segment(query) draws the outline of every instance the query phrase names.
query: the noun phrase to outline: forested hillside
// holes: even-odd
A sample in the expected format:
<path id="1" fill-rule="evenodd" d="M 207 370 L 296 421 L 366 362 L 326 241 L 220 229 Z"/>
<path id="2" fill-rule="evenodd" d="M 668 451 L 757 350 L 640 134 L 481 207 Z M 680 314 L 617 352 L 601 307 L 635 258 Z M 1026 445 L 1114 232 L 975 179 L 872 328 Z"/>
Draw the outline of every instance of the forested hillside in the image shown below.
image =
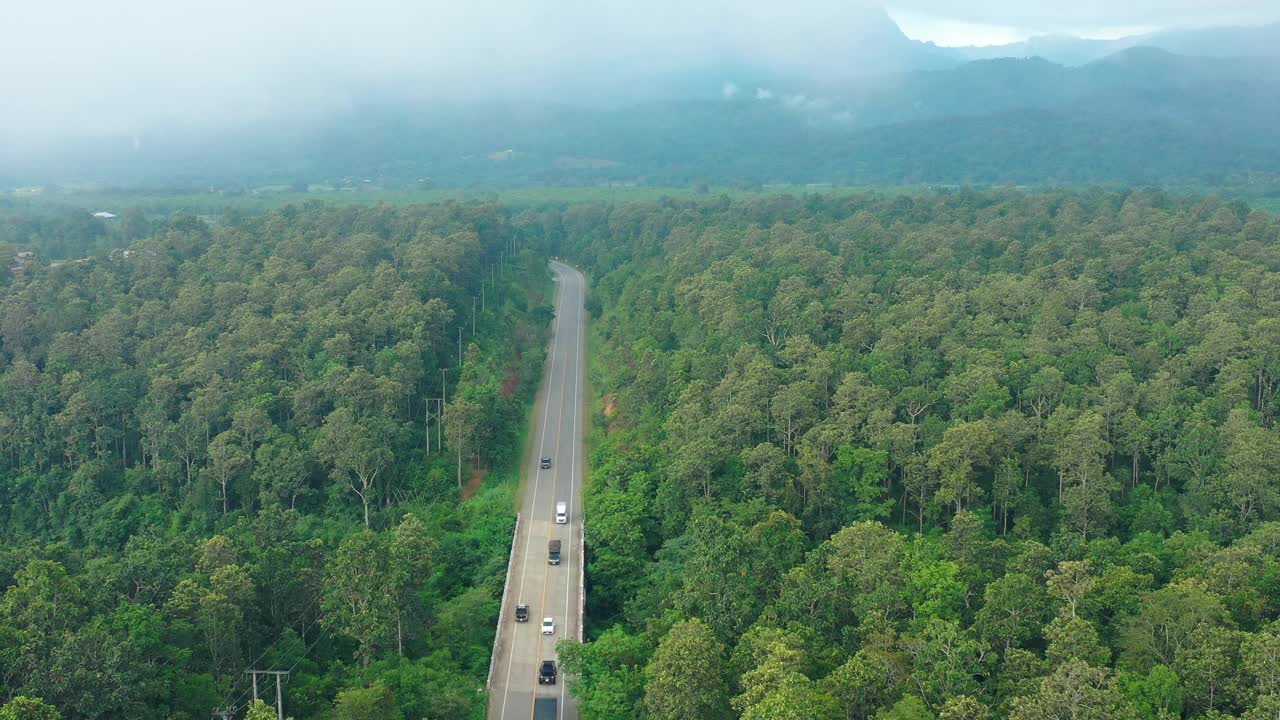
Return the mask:
<path id="1" fill-rule="evenodd" d="M 16 695 L 45 702 L 66 718 L 208 718 L 218 708 L 243 710 L 250 696 L 246 668 L 291 670 L 285 690 L 290 715 L 300 718 L 467 718 L 483 716 L 484 684 L 512 525 L 511 484 L 484 480 L 487 471 L 508 478 L 517 459 L 525 409 L 540 373 L 549 308 L 544 260 L 524 248 L 509 212 L 493 204 L 448 204 L 402 208 L 292 207 L 251 219 L 228 214 L 213 224 L 178 218 L 122 251 L 54 265 L 37 256 L 0 280 L 0 703 Z M 427 426 L 427 399 L 447 394 L 446 427 Z"/>
<path id="2" fill-rule="evenodd" d="M 1280 445 L 1275 425 L 1280 376 L 1280 222 L 1264 213 L 1210 199 L 1186 201 L 1151 192 L 1023 194 L 960 192 L 889 199 L 874 196 L 587 207 L 544 213 L 539 232 L 591 275 L 597 403 L 586 518 L 589 642 L 561 647 L 584 718 L 702 718 L 898 720 L 1238 718 L 1272 720 L 1280 710 Z"/>
<path id="3" fill-rule="evenodd" d="M 1229 187 L 1252 196 L 1280 196 L 1280 129 L 1270 120 L 1280 114 L 1280 60 L 1273 57 L 1210 58 L 1181 56 L 1152 48 L 1131 48 L 1080 67 L 1065 67 L 1038 58 L 982 60 L 945 70 L 887 74 L 822 83 L 752 74 L 699 77 L 697 95 L 680 93 L 602 106 L 574 98 L 510 100 L 471 105 L 411 102 L 401 98 L 363 97 L 346 110 L 324 118 L 205 134 L 158 133 L 139 151 L 128 136 L 87 146 L 58 145 L 62 158 L 5 159 L 0 145 L 0 164 L 10 167 L 15 182 L 135 187 L 175 186 L 193 190 L 280 187 L 494 188 L 626 184 L 682 186 L 832 183 L 839 185 L 1145 185 Z M 725 83 L 736 89 L 728 98 L 721 93 Z"/>

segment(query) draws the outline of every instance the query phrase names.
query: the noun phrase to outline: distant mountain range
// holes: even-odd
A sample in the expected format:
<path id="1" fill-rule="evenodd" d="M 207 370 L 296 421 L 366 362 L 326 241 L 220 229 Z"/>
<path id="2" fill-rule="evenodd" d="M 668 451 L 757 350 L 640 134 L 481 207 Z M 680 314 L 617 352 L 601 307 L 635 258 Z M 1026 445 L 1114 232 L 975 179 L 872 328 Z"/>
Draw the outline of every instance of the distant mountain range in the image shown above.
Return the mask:
<path id="1" fill-rule="evenodd" d="M 148 133 L 139 145 L 132 136 L 63 147 L 58 155 L 0 157 L 15 185 L 57 181 L 204 187 L 282 183 L 479 186 L 613 182 L 670 183 L 1141 183 L 1258 184 L 1280 187 L 1280 26 L 1171 32 L 1110 42 L 1050 37 L 998 48 L 943 48 L 910 40 L 885 16 L 872 16 L 846 44 L 857 61 L 831 62 L 821 74 L 799 72 L 810 57 L 774 65 L 746 57 L 626 85 L 602 68 L 598 75 L 632 91 L 603 102 L 529 100 L 446 106 L 406 101 L 392 93 L 355 102 L 347 112 L 322 118 L 298 119 L 196 136 L 176 128 Z M 819 55 L 833 56 L 839 49 L 818 48 Z"/>
<path id="2" fill-rule="evenodd" d="M 1204 57 L 1280 57 L 1280 22 L 1256 27 L 1229 27 L 1167 31 L 1108 40 L 1086 39 L 1062 35 L 1037 36 L 1023 42 L 994 46 L 950 48 L 950 57 L 959 60 L 1038 57 L 1065 65 L 1082 65 L 1129 48 L 1150 47 L 1166 50 L 1173 53 Z"/>

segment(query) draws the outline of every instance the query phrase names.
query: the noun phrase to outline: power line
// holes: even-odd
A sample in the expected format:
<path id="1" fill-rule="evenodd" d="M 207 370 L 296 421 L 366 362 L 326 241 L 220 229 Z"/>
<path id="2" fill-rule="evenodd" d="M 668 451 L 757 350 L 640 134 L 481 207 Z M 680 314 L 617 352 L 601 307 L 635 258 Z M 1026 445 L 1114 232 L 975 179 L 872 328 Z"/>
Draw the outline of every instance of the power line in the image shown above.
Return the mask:
<path id="1" fill-rule="evenodd" d="M 300 641 L 305 642 L 305 634 L 320 623 L 320 619 L 318 615 L 317 618 L 304 628 L 301 634 L 295 636 L 291 644 L 281 653 L 277 657 L 273 662 L 265 671 L 270 671 L 275 669 L 276 665 L 280 660 L 294 649 Z M 241 692 L 232 705 L 233 711 L 238 711 L 242 706 L 243 708 L 242 701 L 255 689 L 251 687 L 247 687 Z M 317 635 L 316 641 L 310 645 L 304 647 L 303 653 L 299 658 L 299 660 L 294 662 L 294 668 L 312 647 L 313 648 L 323 634 L 322 632 Z M 253 671 L 253 667 L 267 654 L 265 652 L 251 665 L 246 669 L 246 673 Z M 227 706 L 224 700 L 223 707 Z M 312 606 L 315 602 L 313 599 Z M 240 683 L 237 680 L 237 685 Z M 263 670 L 258 672 L 264 672 Z M 276 644 L 278 644 L 278 640 Z"/>
<path id="2" fill-rule="evenodd" d="M 260 654 L 245 670 L 251 669 L 255 666 L 273 649 L 285 638 L 287 632 L 293 628 L 289 627 L 282 631 L 279 637 Z M 235 679 L 218 706 L 224 709 L 228 708 L 228 700 L 243 680 L 243 674 Z M 319 600 L 321 595 L 318 591 L 311 601 L 303 610 L 300 616 L 304 620 L 306 615 L 315 605 Z M 302 629 L 302 635 L 304 638 L 306 633 L 319 622 L 319 615 L 316 619 Z M 233 706 L 238 705 L 240 700 L 251 690 L 247 687 L 237 698 Z M 297 643 L 298 637 L 294 637 L 294 642 L 290 645 L 289 650 Z M 224 710 L 215 710 L 213 714 L 218 715 Z"/>
<path id="3" fill-rule="evenodd" d="M 275 675 L 277 679 L 277 705 L 278 717 L 283 720 L 283 696 L 279 683 L 282 676 L 287 678 L 300 663 L 315 647 L 323 637 L 324 632 L 322 627 L 315 639 L 303 649 L 303 651 L 288 670 L 266 670 L 246 671 L 246 673 L 268 674 Z M 255 697 L 247 702 L 241 703 L 242 699 L 248 694 L 248 690 L 237 699 L 235 707 L 230 711 L 234 713 L 247 708 L 249 704 L 256 700 L 256 681 L 255 684 Z"/>

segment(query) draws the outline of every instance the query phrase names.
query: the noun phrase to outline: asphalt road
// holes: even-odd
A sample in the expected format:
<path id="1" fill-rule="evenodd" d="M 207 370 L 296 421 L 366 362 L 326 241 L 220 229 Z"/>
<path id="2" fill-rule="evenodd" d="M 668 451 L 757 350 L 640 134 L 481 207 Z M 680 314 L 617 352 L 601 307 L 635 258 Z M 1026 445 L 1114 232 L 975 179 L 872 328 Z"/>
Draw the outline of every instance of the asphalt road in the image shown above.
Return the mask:
<path id="1" fill-rule="evenodd" d="M 553 338 L 533 416 L 535 425 L 528 461 L 520 523 L 498 637 L 495 644 L 495 661 L 487 717 L 498 720 L 526 720 L 532 718 L 535 697 L 558 696 L 561 719 L 574 719 L 578 716 L 561 673 L 555 686 L 537 684 L 538 667 L 544 658 L 558 661 L 554 644 L 563 637 L 578 637 L 579 585 L 582 551 L 579 541 L 583 460 L 585 345 L 584 277 L 577 271 L 554 260 L 550 266 L 558 281 Z M 547 560 L 547 542 L 554 538 L 562 540 L 561 565 L 551 567 Z M 556 502 L 567 502 L 569 522 L 558 525 L 553 522 Z M 529 605 L 529 622 L 515 623 L 514 608 L 521 603 Z M 555 618 L 555 636 L 543 636 L 540 631 L 542 617 Z M 552 468 L 539 468 L 540 457 L 551 456 Z"/>

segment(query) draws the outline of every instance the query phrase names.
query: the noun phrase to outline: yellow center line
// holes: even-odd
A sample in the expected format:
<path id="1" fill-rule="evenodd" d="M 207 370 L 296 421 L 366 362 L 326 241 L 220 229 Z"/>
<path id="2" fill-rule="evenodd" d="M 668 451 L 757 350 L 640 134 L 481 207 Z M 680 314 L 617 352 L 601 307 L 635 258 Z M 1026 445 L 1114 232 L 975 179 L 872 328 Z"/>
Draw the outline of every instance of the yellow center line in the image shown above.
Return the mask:
<path id="1" fill-rule="evenodd" d="M 552 447 L 559 447 L 560 433 L 563 427 L 563 415 L 565 396 L 565 379 L 567 375 L 568 357 L 562 365 L 562 377 L 560 389 L 561 401 L 556 426 L 556 441 Z M 555 460 L 552 474 L 551 497 L 553 515 L 552 532 L 555 531 L 554 515 L 555 511 L 557 479 L 560 462 Z M 546 595 L 550 572 L 544 564 L 543 569 L 543 583 L 540 601 L 540 608 L 543 613 L 547 612 L 546 603 Z M 540 671 L 542 657 L 541 644 L 544 636 L 540 627 L 535 647 L 534 667 Z M 531 703 L 530 716 L 532 720 L 536 707 L 537 692 L 539 685 L 535 685 L 533 693 L 533 703 Z M 559 296 L 561 301 L 557 310 L 557 319 L 562 315 L 564 303 L 564 293 Z M 575 359 L 575 378 L 576 376 L 576 357 Z M 557 345 L 559 339 L 557 330 Z"/>
<path id="2" fill-rule="evenodd" d="M 546 454 L 546 427 L 549 414 L 550 397 L 544 397 L 544 414 L 540 432 L 538 453 L 533 492 L 532 512 L 530 514 L 529 523 L 526 527 L 526 539 L 524 553 L 520 563 L 520 579 L 516 594 L 516 604 L 522 600 L 524 581 L 528 556 L 533 538 L 533 525 L 535 521 L 537 500 L 542 472 L 540 458 Z M 515 663 L 515 653 L 518 637 L 513 633 L 510 644 L 506 651 L 508 655 L 506 676 L 504 683 L 502 700 L 499 717 L 504 718 L 508 698 L 511 692 L 510 679 L 512 667 Z M 554 377 L 554 368 L 556 357 L 553 339 L 553 345 L 550 357 L 551 364 L 548 370 L 548 393 L 550 382 Z M 558 306 L 553 330 L 553 338 L 558 338 L 562 322 Z M 557 305 L 562 304 L 563 298 L 558 288 L 557 293 Z M 562 362 L 562 377 L 567 370 Z M 506 618 L 502 618 L 501 622 L 507 622 Z"/>

